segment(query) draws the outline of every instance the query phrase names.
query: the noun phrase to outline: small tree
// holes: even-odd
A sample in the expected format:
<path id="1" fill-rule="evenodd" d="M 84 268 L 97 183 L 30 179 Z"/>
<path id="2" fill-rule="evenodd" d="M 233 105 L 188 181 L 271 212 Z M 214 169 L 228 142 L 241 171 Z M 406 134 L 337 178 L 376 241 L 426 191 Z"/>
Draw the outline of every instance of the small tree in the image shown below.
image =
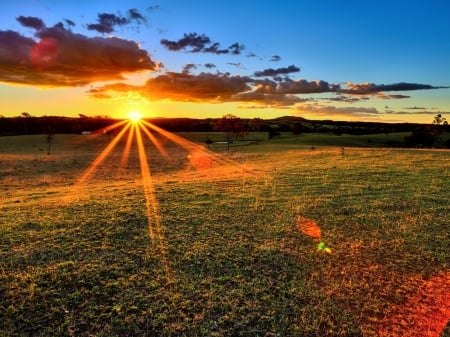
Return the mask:
<path id="1" fill-rule="evenodd" d="M 229 151 L 230 144 L 233 139 L 238 139 L 243 137 L 248 133 L 241 119 L 238 117 L 231 114 L 228 114 L 217 120 L 214 125 L 214 130 L 226 132 L 227 150 Z"/>
<path id="2" fill-rule="evenodd" d="M 437 125 L 446 125 L 448 124 L 446 118 L 442 116 L 442 113 L 441 115 L 440 113 L 435 116 L 432 124 Z"/>

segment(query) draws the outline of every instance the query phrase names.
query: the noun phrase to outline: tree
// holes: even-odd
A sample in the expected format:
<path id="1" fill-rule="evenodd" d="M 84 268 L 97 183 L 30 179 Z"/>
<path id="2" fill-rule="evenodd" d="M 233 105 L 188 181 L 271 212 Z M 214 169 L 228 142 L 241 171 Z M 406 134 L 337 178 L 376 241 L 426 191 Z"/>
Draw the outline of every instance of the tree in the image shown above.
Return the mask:
<path id="1" fill-rule="evenodd" d="M 405 141 L 407 146 L 426 147 L 432 147 L 436 141 L 436 137 L 433 131 L 430 127 L 429 125 L 427 126 L 421 126 L 415 129 L 409 136 L 405 137 Z"/>
<path id="2" fill-rule="evenodd" d="M 440 113 L 435 116 L 433 121 L 432 124 L 433 124 L 432 131 L 435 137 L 435 140 L 439 140 L 441 135 L 445 130 L 446 126 L 447 128 L 448 123 L 445 117 L 443 117 L 441 113 Z"/>
<path id="3" fill-rule="evenodd" d="M 229 150 L 230 144 L 233 139 L 238 139 L 243 137 L 248 133 L 241 119 L 238 117 L 231 114 L 228 114 L 219 119 L 216 120 L 214 126 L 214 130 L 226 132 L 227 150 Z"/>
<path id="4" fill-rule="evenodd" d="M 445 117 L 441 116 L 443 115 L 441 114 L 440 113 L 435 116 L 432 124 L 437 125 L 448 125 L 448 123 Z"/>

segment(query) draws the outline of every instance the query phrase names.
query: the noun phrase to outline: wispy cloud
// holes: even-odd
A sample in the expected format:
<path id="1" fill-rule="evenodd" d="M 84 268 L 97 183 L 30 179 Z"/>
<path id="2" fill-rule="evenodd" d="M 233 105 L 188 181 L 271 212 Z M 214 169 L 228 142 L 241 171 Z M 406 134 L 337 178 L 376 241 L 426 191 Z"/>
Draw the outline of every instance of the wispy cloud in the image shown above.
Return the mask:
<path id="1" fill-rule="evenodd" d="M 438 86 L 434 86 L 425 84 L 413 83 L 407 83 L 403 82 L 392 84 L 384 84 L 364 83 L 358 84 L 350 82 L 346 82 L 346 89 L 341 91 L 350 94 L 360 94 L 364 95 L 382 92 L 399 91 L 425 90 L 434 89 L 448 88 L 450 87 Z"/>

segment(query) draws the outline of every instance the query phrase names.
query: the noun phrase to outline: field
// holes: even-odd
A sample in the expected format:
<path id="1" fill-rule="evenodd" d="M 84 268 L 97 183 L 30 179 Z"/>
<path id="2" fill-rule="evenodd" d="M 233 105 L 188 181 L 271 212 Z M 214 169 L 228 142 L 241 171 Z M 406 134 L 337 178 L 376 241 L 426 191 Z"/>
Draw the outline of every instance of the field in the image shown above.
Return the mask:
<path id="1" fill-rule="evenodd" d="M 1 137 L 0 145 L 0 336 L 385 336 L 450 336 L 450 203 L 450 151 L 443 150 L 342 147 L 302 138 L 231 147 L 230 151 L 214 144 L 209 150 L 199 143 L 177 142 L 159 136 L 159 151 L 146 136 L 141 145 L 147 156 L 143 162 L 138 140 L 128 144 L 125 135 L 108 154 L 104 151 L 112 139 L 102 134 L 86 135 L 55 135 L 49 156 L 45 136 Z M 301 225 L 308 221 L 320 234 L 320 238 Z M 195 141 L 204 136 L 184 134 Z"/>

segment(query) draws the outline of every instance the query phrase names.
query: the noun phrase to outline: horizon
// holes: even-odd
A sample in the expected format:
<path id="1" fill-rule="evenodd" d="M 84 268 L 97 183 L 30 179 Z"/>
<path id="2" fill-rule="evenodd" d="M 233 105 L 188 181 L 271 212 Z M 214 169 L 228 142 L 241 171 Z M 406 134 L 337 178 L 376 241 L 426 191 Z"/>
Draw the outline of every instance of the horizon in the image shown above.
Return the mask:
<path id="1" fill-rule="evenodd" d="M 219 118 L 230 113 L 244 119 L 273 119 L 285 116 L 300 117 L 310 120 L 324 120 L 356 122 L 409 123 L 431 123 L 436 114 L 447 116 L 450 112 L 450 46 L 444 42 L 450 31 L 446 16 L 450 9 L 450 4 L 444 1 L 411 3 L 382 1 L 376 7 L 351 1 L 341 4 L 329 1 L 319 4 L 302 2 L 286 5 L 272 0 L 257 7 L 250 2 L 221 4 L 204 1 L 176 1 L 143 5 L 141 1 L 105 4 L 80 0 L 75 5 L 47 0 L 24 0 L 19 4 L 5 4 L 0 29 L 0 97 L 2 101 L 1 117 L 16 117 L 25 111 L 33 116 L 77 117 L 80 113 L 92 117 L 102 115 L 123 119 L 133 111 L 147 118 L 191 118 L 196 119 Z"/>

